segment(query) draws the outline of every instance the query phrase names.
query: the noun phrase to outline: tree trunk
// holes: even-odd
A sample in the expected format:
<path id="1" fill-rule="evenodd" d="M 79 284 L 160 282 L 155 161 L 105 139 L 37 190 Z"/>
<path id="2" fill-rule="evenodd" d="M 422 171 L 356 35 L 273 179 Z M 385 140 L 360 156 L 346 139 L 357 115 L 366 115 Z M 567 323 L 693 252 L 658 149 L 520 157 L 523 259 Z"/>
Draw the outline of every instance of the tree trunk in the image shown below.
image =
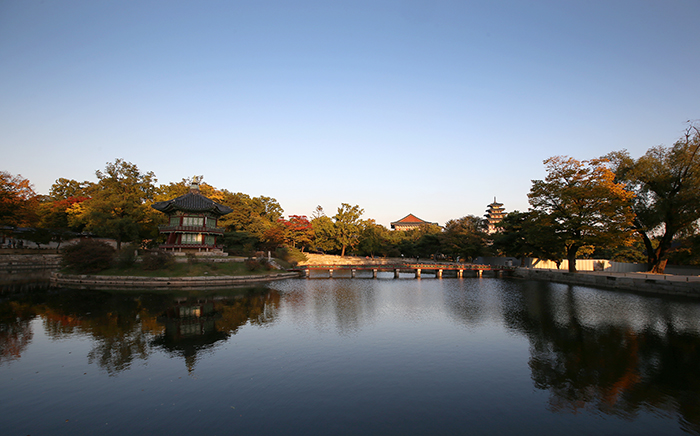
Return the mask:
<path id="1" fill-rule="evenodd" d="M 345 255 L 345 251 L 346 247 L 344 244 L 342 247 L 341 253 L 341 257 L 344 257 Z"/>
<path id="2" fill-rule="evenodd" d="M 652 271 L 655 267 L 657 260 L 655 251 L 653 248 L 651 241 L 645 231 L 639 230 L 638 232 L 642 238 L 647 254 L 647 267 L 648 271 Z"/>
<path id="3" fill-rule="evenodd" d="M 577 252 L 579 247 L 577 245 L 573 245 L 569 247 L 567 247 L 568 272 L 572 273 L 576 273 L 577 272 L 576 265 L 576 258 Z"/>
<path id="4" fill-rule="evenodd" d="M 672 243 L 672 235 L 677 232 L 669 232 L 667 229 L 663 236 L 660 238 L 658 248 L 649 250 L 651 246 L 650 240 L 648 247 L 645 240 L 645 244 L 648 254 L 650 251 L 653 255 L 647 257 L 651 260 L 649 267 L 650 272 L 654 273 L 663 274 L 665 270 L 667 259 L 664 258 Z M 644 236 L 648 239 L 648 237 Z"/>

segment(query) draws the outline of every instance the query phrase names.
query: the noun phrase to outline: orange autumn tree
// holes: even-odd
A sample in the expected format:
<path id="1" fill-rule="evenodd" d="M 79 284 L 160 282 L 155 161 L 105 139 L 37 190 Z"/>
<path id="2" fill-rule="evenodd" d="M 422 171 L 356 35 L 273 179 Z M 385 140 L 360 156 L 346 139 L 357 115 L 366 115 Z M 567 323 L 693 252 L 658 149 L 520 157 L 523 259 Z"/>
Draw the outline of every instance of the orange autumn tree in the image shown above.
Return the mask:
<path id="1" fill-rule="evenodd" d="M 13 175 L 5 171 L 0 171 L 0 226 L 31 226 L 36 219 L 36 208 L 38 204 L 38 199 L 29 180 L 24 178 L 20 175 Z"/>
<path id="2" fill-rule="evenodd" d="M 576 272 L 576 256 L 581 248 L 587 246 L 616 246 L 629 244 L 633 233 L 632 224 L 634 215 L 630 205 L 634 194 L 626 190 L 624 184 L 616 182 L 614 173 L 608 167 L 608 159 L 596 159 L 581 161 L 565 156 L 556 156 L 543 161 L 548 171 L 545 180 L 534 180 L 528 197 L 533 211 L 546 215 L 565 250 L 570 272 Z"/>

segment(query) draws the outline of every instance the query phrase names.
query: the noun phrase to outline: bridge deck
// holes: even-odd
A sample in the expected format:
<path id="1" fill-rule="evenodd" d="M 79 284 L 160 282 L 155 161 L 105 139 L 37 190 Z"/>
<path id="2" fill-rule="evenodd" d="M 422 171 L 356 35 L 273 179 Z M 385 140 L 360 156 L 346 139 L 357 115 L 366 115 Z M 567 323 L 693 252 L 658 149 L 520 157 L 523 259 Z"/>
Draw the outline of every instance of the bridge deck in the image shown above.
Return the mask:
<path id="1" fill-rule="evenodd" d="M 303 265 L 297 266 L 294 270 L 302 271 L 307 270 L 363 270 L 370 271 L 377 270 L 381 271 L 408 270 L 415 270 L 419 269 L 424 271 L 439 270 L 463 271 L 470 270 L 492 271 L 495 270 L 514 270 L 516 267 L 470 264 L 444 264 L 422 263 L 404 263 L 400 264 L 348 264 L 326 265 Z"/>

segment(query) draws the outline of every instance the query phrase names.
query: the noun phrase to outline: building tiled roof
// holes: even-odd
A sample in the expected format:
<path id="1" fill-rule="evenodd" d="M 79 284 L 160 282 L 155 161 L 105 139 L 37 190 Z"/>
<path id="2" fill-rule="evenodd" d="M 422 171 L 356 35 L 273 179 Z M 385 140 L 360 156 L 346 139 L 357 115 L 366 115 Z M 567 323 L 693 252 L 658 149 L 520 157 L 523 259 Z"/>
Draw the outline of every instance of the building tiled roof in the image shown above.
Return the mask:
<path id="1" fill-rule="evenodd" d="M 197 191 L 191 191 L 191 192 L 173 199 L 166 201 L 154 203 L 152 207 L 157 210 L 166 213 L 181 210 L 179 211 L 198 212 L 210 212 L 219 215 L 224 215 L 233 211 L 232 209 L 226 206 L 216 203 L 212 200 L 202 195 Z"/>
<path id="2" fill-rule="evenodd" d="M 438 224 L 436 223 L 428 222 L 421 219 L 412 214 L 410 214 L 397 221 L 390 223 L 393 229 L 395 225 L 410 225 L 431 224 Z"/>
<path id="3" fill-rule="evenodd" d="M 393 223 L 426 223 L 425 221 L 419 218 L 412 214 L 410 214 L 405 217 Z"/>

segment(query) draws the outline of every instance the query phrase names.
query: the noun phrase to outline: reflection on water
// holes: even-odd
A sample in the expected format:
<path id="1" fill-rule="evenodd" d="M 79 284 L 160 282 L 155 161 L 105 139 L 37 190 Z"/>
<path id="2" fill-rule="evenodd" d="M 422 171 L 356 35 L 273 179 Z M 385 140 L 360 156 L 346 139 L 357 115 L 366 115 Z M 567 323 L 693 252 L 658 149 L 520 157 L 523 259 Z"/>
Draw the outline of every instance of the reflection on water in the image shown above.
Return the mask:
<path id="1" fill-rule="evenodd" d="M 642 411 L 653 410 L 657 413 L 680 413 L 682 428 L 700 434 L 700 305 L 684 301 L 665 301 L 628 295 L 623 298 L 611 293 L 562 285 L 550 286 L 531 284 L 522 294 L 522 305 L 514 307 L 517 311 L 506 316 L 514 328 L 526 333 L 531 345 L 530 366 L 535 387 L 550 392 L 550 408 L 554 411 L 576 412 L 583 409 L 604 414 L 612 414 L 632 419 Z"/>
<path id="2" fill-rule="evenodd" d="M 649 415 L 678 419 L 680 430 L 700 435 L 700 304 L 693 301 L 652 298 L 549 283 L 486 279 L 482 280 L 291 280 L 273 284 L 274 289 L 258 288 L 211 294 L 162 295 L 145 293 L 140 295 L 84 291 L 33 292 L 7 296 L 0 303 L 0 369 L 19 364 L 38 333 L 55 342 L 89 338 L 87 361 L 114 377 L 162 353 L 183 363 L 190 375 L 201 361 L 212 358 L 238 334 L 262 328 L 274 329 L 266 344 L 275 358 L 293 348 L 310 350 L 311 335 L 324 346 L 313 348 L 313 357 L 288 356 L 287 364 L 297 362 L 294 372 L 280 374 L 278 385 L 295 376 L 305 380 L 292 397 L 305 403 L 301 395 L 315 375 L 305 373 L 303 368 L 321 368 L 341 392 L 350 392 L 372 374 L 365 386 L 379 386 L 378 395 L 388 392 L 381 380 L 393 380 L 403 371 L 414 376 L 433 364 L 442 369 L 427 373 L 432 383 L 455 386 L 456 392 L 442 391 L 443 396 L 461 398 L 470 393 L 456 381 L 473 373 L 491 374 L 498 362 L 515 362 L 511 368 L 500 369 L 517 375 L 524 367 L 531 378 L 525 383 L 548 397 L 542 407 L 549 415 L 615 417 L 631 423 Z M 514 409 L 525 407 L 518 399 L 532 394 L 511 384 L 504 387 L 494 382 L 490 387 L 499 407 Z M 372 362 L 350 377 L 321 364 L 337 360 L 336 366 L 352 372 L 354 368 L 343 365 L 339 348 L 347 346 L 354 362 Z M 488 341 L 504 340 L 495 332 L 502 332 L 515 343 L 512 352 Z M 414 394 L 402 389 L 400 380 L 391 389 L 393 402 Z M 473 410 L 490 405 L 482 392 L 474 397 Z M 529 359 L 520 362 L 516 349 L 521 342 L 529 352 Z M 262 358 L 259 370 L 272 378 L 274 371 Z M 453 374 L 448 374 L 450 359 L 462 362 Z M 421 354 L 420 346 L 435 352 L 435 361 Z M 528 419 L 540 419 L 539 426 L 554 425 L 531 413 Z M 458 413 L 447 422 L 464 425 Z M 341 409 L 325 399 L 324 407 Z M 41 320 L 42 332 L 34 332 L 38 325 L 34 320 Z M 269 339 L 275 336 L 283 338 L 279 344 Z M 253 350 L 239 344 L 240 350 Z"/>
<path id="3" fill-rule="evenodd" d="M 17 297 L 0 302 L 0 362 L 19 358 L 32 339 L 31 320 L 37 317 L 41 318 L 46 335 L 56 341 L 82 335 L 90 336 L 93 344 L 87 359 L 113 375 L 130 368 L 134 361 L 148 359 L 155 349 L 163 349 L 174 355 L 182 357 L 190 371 L 194 368 L 198 353 L 224 341 L 246 323 L 259 324 L 273 322 L 280 297 L 276 291 L 262 288 L 233 291 L 226 296 L 176 297 L 169 295 L 144 294 L 137 297 L 127 294 L 112 294 L 98 291 L 70 290 Z"/>

